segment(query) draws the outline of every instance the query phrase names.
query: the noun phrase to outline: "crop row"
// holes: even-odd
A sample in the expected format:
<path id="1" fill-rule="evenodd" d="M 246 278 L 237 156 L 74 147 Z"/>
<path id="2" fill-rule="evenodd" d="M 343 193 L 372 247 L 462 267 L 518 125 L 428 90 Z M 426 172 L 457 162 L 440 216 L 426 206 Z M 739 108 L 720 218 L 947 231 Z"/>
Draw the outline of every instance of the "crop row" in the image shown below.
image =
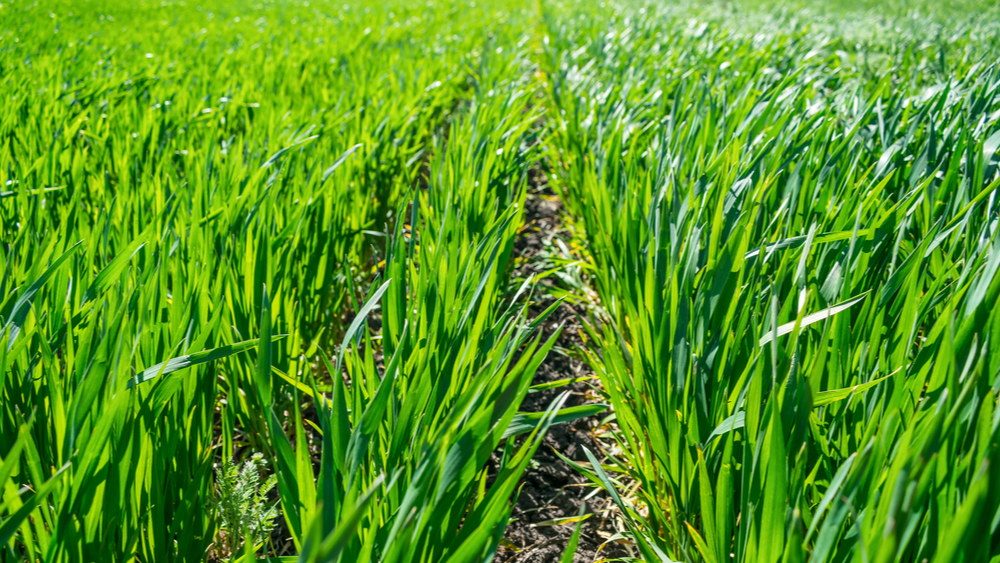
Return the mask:
<path id="1" fill-rule="evenodd" d="M 994 7 L 969 18 L 931 7 L 904 15 L 798 8 L 516 1 L 348 2 L 107 2 L 15 0 L 0 10 L 0 560 L 52 562 L 249 560 L 490 562 L 502 543 L 518 488 L 548 428 L 603 408 L 566 408 L 563 393 L 542 413 L 519 412 L 537 370 L 560 337 L 538 330 L 559 303 L 538 312 L 537 280 L 514 278 L 529 182 L 545 177 L 565 207 L 565 257 L 556 266 L 581 286 L 547 288 L 583 310 L 580 350 L 611 409 L 597 431 L 603 449 L 564 461 L 612 499 L 617 545 L 644 561 L 992 561 L 1000 557 L 1000 314 L 997 189 L 1000 185 L 999 20 Z M 577 523 L 562 560 L 570 562 L 581 529 Z"/>

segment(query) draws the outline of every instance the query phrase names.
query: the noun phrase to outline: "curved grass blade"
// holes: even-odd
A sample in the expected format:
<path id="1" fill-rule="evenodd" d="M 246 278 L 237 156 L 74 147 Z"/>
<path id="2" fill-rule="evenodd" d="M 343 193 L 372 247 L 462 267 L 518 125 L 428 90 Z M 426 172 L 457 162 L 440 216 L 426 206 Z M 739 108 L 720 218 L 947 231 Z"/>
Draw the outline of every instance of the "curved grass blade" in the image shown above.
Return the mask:
<path id="1" fill-rule="evenodd" d="M 259 339 L 253 339 L 229 345 L 181 356 L 159 363 L 144 370 L 128 382 L 128 389 L 160 376 L 169 374 L 186 368 L 205 363 L 251 349 L 259 344 Z M 272 342 L 278 341 L 288 335 L 277 335 L 272 338 Z"/>

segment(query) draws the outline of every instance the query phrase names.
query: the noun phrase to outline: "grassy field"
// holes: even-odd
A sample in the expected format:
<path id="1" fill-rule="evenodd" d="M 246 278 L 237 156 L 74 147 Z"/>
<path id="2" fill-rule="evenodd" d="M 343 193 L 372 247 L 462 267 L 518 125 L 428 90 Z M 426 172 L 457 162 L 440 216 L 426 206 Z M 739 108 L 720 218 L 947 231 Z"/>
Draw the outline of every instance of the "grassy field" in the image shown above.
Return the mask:
<path id="1" fill-rule="evenodd" d="M 0 3 L 0 561 L 87 562 L 254 561 L 449 563 L 544 560 L 507 532 L 522 481 L 552 425 L 586 421 L 598 446 L 562 462 L 588 482 L 579 512 L 521 525 L 561 527 L 560 562 L 607 560 L 662 562 L 1000 562 L 1000 66 L 1000 8 L 987 2 L 792 2 L 684 4 L 542 0 L 308 1 L 12 0 Z M 557 198 L 562 226 L 542 252 L 525 253 L 529 204 L 545 186 Z M 539 368 L 573 358 L 586 362 L 591 389 L 582 403 L 573 380 L 535 382 Z M 552 320 L 570 306 L 576 315 L 570 347 Z M 542 412 L 521 412 L 528 393 L 552 395 Z M 580 541 L 607 544 L 593 553 L 579 549 Z M 606 522 L 599 538 L 583 523 Z"/>

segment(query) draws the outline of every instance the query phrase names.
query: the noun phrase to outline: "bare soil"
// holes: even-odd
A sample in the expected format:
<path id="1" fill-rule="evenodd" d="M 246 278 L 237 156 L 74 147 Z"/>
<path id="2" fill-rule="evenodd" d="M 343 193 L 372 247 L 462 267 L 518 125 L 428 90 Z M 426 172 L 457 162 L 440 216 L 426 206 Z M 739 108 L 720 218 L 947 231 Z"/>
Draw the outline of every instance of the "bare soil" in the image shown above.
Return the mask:
<path id="1" fill-rule="evenodd" d="M 589 482 L 556 455 L 555 451 L 574 461 L 586 461 L 585 447 L 599 456 L 599 448 L 593 434 L 605 413 L 552 427 L 534 457 L 533 463 L 522 478 L 522 486 L 512 513 L 512 521 L 504 534 L 509 545 L 500 547 L 495 560 L 504 563 L 546 563 L 559 561 L 576 524 L 537 525 L 551 520 L 577 516 L 581 505 L 587 504 L 586 511 L 596 513 L 584 522 L 574 561 L 587 563 L 626 556 L 625 548 L 613 543 L 603 546 L 604 539 L 615 532 L 606 516 L 611 501 L 603 491 L 587 499 L 594 491 Z M 548 186 L 542 172 L 532 171 L 522 233 L 515 244 L 515 277 L 525 278 L 544 269 L 544 252 L 553 246 L 554 237 L 570 238 L 562 223 L 563 205 Z M 553 349 L 534 375 L 534 384 L 573 378 L 592 376 L 594 372 L 571 352 L 584 343 L 579 335 L 582 329 L 571 306 L 564 302 L 547 320 L 542 329 L 546 339 L 561 325 L 563 329 Z M 529 393 L 521 407 L 524 412 L 544 411 L 559 394 L 567 390 L 572 393 L 564 407 L 595 402 L 594 381 L 578 381 L 566 387 Z M 536 290 L 530 313 L 537 316 L 553 303 L 554 299 L 547 292 Z M 550 275 L 538 283 L 550 287 L 560 282 Z"/>

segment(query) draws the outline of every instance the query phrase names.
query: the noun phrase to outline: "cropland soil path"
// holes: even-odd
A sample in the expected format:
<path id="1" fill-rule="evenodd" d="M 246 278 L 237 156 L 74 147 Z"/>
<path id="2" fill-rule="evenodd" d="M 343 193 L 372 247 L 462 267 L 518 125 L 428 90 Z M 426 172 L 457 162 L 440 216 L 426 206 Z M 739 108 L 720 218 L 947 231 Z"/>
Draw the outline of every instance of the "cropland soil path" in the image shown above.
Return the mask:
<path id="1" fill-rule="evenodd" d="M 613 534 L 612 523 L 604 517 L 609 500 L 603 492 L 596 495 L 586 480 L 556 455 L 555 450 L 572 460 L 587 461 L 582 448 L 600 452 L 593 433 L 606 413 L 551 427 L 522 480 L 522 486 L 505 535 L 508 545 L 500 547 L 496 560 L 503 563 L 545 563 L 559 561 L 576 524 L 537 525 L 552 520 L 577 516 L 581 505 L 587 503 L 587 513 L 596 513 L 584 522 L 574 562 L 589 562 L 628 555 L 623 548 L 613 543 L 602 547 L 605 538 Z M 542 271 L 545 250 L 553 247 L 555 237 L 570 238 L 562 222 L 563 205 L 548 186 L 543 172 L 536 168 L 530 172 L 523 231 L 515 244 L 516 265 L 514 275 L 521 279 Z M 535 384 L 593 375 L 586 363 L 565 353 L 582 344 L 573 309 L 564 301 L 543 324 L 543 339 L 547 338 L 561 325 L 563 329 L 553 348 L 534 375 Z M 594 402 L 593 381 L 578 381 L 568 386 L 528 394 L 520 409 L 525 412 L 544 411 L 559 394 L 567 390 L 572 393 L 564 407 L 569 407 Z M 530 313 L 537 316 L 553 303 L 553 298 L 541 287 L 536 290 Z M 540 285 L 551 286 L 560 282 L 550 275 L 539 281 Z"/>

